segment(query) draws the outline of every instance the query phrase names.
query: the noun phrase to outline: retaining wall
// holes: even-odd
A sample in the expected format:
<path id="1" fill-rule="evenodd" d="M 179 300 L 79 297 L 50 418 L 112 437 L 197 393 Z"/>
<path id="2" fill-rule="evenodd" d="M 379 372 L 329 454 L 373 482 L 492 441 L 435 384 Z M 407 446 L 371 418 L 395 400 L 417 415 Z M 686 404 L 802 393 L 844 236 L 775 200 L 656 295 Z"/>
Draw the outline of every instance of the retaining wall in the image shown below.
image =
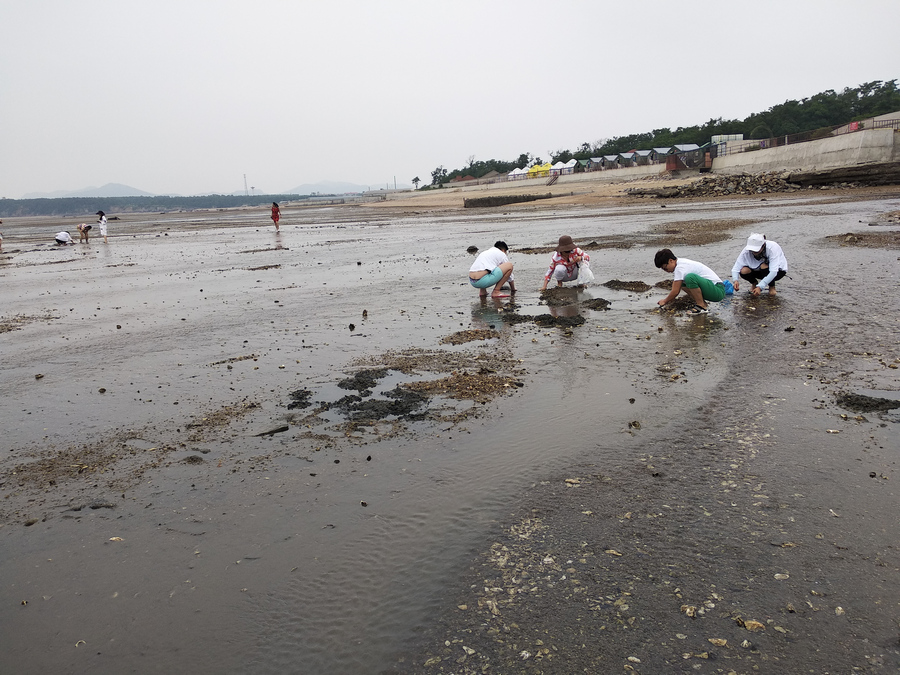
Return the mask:
<path id="1" fill-rule="evenodd" d="M 818 140 L 718 157 L 712 161 L 712 171 L 716 173 L 754 173 L 766 171 L 819 171 L 870 164 L 879 164 L 900 160 L 900 148 L 897 141 L 898 134 L 892 129 L 871 129 Z"/>

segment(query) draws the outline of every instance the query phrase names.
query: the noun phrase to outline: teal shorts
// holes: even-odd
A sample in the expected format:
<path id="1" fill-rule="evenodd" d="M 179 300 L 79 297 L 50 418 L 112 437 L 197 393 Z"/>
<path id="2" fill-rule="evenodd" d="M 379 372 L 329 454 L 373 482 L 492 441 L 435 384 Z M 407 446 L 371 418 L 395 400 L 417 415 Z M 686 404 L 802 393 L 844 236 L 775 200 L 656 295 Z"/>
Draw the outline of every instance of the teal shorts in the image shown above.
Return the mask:
<path id="1" fill-rule="evenodd" d="M 702 296 L 704 300 L 714 302 L 719 302 L 723 300 L 725 296 L 725 290 L 723 282 L 715 283 L 710 280 L 693 273 L 688 273 L 682 282 L 685 287 L 693 289 L 697 288 L 701 289 Z"/>
<path id="2" fill-rule="evenodd" d="M 503 270 L 498 266 L 491 272 L 477 280 L 473 280 L 469 278 L 470 283 L 474 288 L 484 289 L 497 284 L 503 277 Z"/>

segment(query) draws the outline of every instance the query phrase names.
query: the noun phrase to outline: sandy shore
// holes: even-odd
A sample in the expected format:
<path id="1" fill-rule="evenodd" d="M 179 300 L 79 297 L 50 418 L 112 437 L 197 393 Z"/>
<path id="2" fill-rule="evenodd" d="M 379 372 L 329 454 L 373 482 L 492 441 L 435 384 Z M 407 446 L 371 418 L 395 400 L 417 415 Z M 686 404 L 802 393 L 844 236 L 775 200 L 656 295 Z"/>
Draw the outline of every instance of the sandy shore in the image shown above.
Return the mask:
<path id="1" fill-rule="evenodd" d="M 897 228 L 887 223 L 900 206 L 896 188 L 704 201 L 628 200 L 608 187 L 498 210 L 463 210 L 461 193 L 413 194 L 374 205 L 285 209 L 281 234 L 274 234 L 263 213 L 132 214 L 110 224 L 110 241 L 57 249 L 45 237 L 67 221 L 4 221 L 2 345 L 0 483 L 2 669 L 12 672 L 410 672 L 893 672 L 900 664 L 896 622 L 900 585 L 897 411 L 870 402 L 898 396 Z M 653 251 L 665 244 L 726 274 L 750 230 L 762 230 L 785 247 L 792 268 L 776 299 L 729 298 L 709 316 L 692 318 L 654 310 L 665 275 L 652 267 Z M 568 292 L 568 303 L 550 308 L 538 292 L 550 245 L 565 232 L 590 249 L 598 286 Z M 464 280 L 469 244 L 484 248 L 499 237 L 510 243 L 520 291 L 514 301 L 480 303 Z M 541 315 L 584 318 L 581 325 L 548 328 L 533 320 Z M 600 285 L 610 280 L 634 282 L 623 291 Z"/>

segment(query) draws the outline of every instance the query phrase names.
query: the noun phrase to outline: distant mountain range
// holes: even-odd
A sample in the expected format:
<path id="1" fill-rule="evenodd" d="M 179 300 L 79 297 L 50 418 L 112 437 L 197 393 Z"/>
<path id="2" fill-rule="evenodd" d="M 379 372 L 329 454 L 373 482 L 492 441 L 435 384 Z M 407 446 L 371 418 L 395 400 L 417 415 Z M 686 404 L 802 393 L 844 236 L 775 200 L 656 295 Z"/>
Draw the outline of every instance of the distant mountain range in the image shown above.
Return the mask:
<path id="1" fill-rule="evenodd" d="M 87 187 L 79 190 L 69 191 L 35 192 L 24 195 L 21 199 L 86 198 L 107 198 L 112 197 L 159 196 L 127 185 L 115 183 L 109 183 L 100 187 Z M 388 186 L 379 184 L 363 185 L 338 181 L 321 181 L 313 184 L 306 183 L 282 192 L 268 194 L 295 194 L 299 195 L 360 193 L 370 190 L 377 190 Z M 256 195 L 267 193 L 256 187 L 252 193 Z M 398 189 L 406 189 L 412 186 L 397 184 Z M 229 194 L 242 195 L 244 191 L 238 191 Z"/>
<path id="2" fill-rule="evenodd" d="M 155 196 L 151 193 L 147 192 L 126 185 L 115 183 L 109 183 L 101 187 L 89 187 L 73 191 L 60 191 L 41 193 L 36 192 L 26 194 L 21 198 L 25 199 L 58 198 L 96 198 L 119 197 L 146 196 Z"/>

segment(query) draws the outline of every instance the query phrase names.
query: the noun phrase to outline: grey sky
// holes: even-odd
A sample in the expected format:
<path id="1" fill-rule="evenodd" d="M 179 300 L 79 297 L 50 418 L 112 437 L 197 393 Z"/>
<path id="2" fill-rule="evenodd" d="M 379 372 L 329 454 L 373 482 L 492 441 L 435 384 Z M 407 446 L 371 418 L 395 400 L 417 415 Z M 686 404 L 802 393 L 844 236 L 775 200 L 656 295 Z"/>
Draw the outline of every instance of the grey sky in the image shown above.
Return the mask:
<path id="1" fill-rule="evenodd" d="M 427 183 L 434 167 L 461 168 L 469 157 L 512 160 L 525 151 L 548 159 L 548 152 L 618 135 L 703 123 L 713 117 L 737 118 L 826 90 L 900 77 L 900 1 L 758 0 L 752 2 L 644 0 L 627 2 L 544 0 L 369 1 L 227 0 L 0 0 L 0 152 L 0 197 L 20 198 L 24 193 L 76 189 L 118 181 L 154 193 L 190 194 L 241 191 L 245 173 L 249 184 L 273 193 L 322 180 L 341 180 L 379 187 L 418 176 Z"/>

